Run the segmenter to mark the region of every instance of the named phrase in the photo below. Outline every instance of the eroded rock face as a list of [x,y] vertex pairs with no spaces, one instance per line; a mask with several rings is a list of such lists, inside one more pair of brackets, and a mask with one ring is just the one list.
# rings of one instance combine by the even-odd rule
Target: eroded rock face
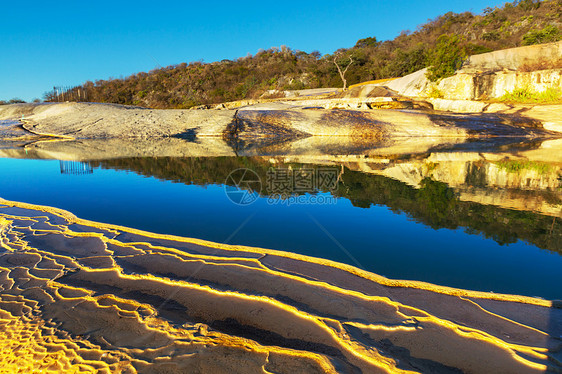
[[505,71],[468,74],[460,72],[453,77],[445,78],[438,84],[438,88],[443,91],[445,96],[452,99],[471,100],[498,98],[517,89],[528,88],[537,92],[541,92],[549,88],[562,88],[562,70],[556,69],[528,72],[521,72]]
[[430,97],[432,91],[437,90],[447,99],[462,100],[474,100],[500,98],[506,93],[522,88],[528,87],[534,91],[541,92],[549,88],[562,88],[562,70],[556,69],[528,72],[503,71],[493,72],[466,73],[461,71],[451,77],[445,78],[435,83],[430,82],[425,75],[426,69],[420,71],[384,84],[395,90],[401,95],[413,97]]
[[468,73],[476,73],[485,71],[520,70],[525,66],[539,65],[552,61],[557,62],[562,56],[562,41],[558,42],[512,48],[471,56],[468,59],[463,65],[461,72]]
[[159,235],[85,221],[61,210],[0,200],[0,307],[1,343],[0,362],[9,369],[104,372],[233,373],[275,372],[280,373],[381,373],[402,371],[432,373],[468,372],[521,373],[539,373],[549,369],[560,370],[557,360],[548,360],[559,348],[562,314],[547,301],[533,298],[466,291],[407,281],[394,281],[346,265],[289,253]]
[[474,77],[474,98],[482,98],[487,96],[491,98],[498,98],[502,96],[506,93],[516,89],[527,88],[537,92],[542,92],[549,88],[559,89],[562,88],[562,69],[551,69],[531,72],[498,72],[492,75],[479,75]]

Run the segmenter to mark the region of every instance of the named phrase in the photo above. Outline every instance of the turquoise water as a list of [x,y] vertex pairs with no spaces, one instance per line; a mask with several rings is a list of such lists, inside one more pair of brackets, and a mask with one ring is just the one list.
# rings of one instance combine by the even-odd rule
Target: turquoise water
[[[1,180],[0,198],[56,207],[67,210],[82,218],[155,232],[198,238],[222,243],[247,245],[289,251],[344,262],[390,278],[418,280],[459,288],[536,296],[552,299],[562,299],[562,256],[555,250],[560,244],[549,239],[547,231],[560,224],[552,217],[485,206],[457,202],[445,185],[439,184],[432,191],[446,191],[433,204],[444,204],[443,208],[429,209],[424,196],[411,187],[390,179],[346,170],[338,192],[323,191],[304,193],[300,204],[271,203],[271,196],[262,192],[252,204],[235,205],[225,192],[224,178],[232,164],[262,168],[266,167],[250,159],[182,160],[169,160],[161,167],[156,159],[133,159],[121,162],[67,163],[51,160],[0,159]],[[501,224],[507,219],[524,220],[535,227],[532,235],[526,235]],[[480,210],[482,217],[492,215],[499,226],[494,227],[478,220]],[[448,209],[460,211],[458,218],[453,211],[444,219],[438,211]],[[549,228],[544,222],[554,222]],[[477,217],[467,221],[466,216]]]

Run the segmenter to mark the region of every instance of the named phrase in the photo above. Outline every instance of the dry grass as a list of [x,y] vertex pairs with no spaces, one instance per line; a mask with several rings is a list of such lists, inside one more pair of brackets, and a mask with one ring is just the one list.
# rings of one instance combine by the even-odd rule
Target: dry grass
[[557,60],[528,62],[522,65],[519,70],[523,72],[530,72],[542,70],[555,69],[562,69],[562,57]]
[[275,92],[267,94],[262,95],[261,98],[264,99],[275,99],[286,98],[285,92],[283,91],[275,91]]
[[348,89],[349,89],[362,86],[364,85],[373,84],[377,84],[386,82],[391,81],[398,78],[388,78],[384,79],[381,79],[368,81],[355,84],[348,87]]

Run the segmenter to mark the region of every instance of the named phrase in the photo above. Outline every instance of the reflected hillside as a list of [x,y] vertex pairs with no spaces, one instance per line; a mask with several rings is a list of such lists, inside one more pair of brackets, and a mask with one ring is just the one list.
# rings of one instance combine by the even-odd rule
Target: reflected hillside
[[[331,167],[338,171],[340,182],[337,191],[329,191],[335,196],[347,199],[355,206],[365,208],[375,205],[384,205],[395,211],[405,213],[414,219],[435,229],[444,228],[454,229],[463,228],[469,233],[482,235],[501,244],[506,244],[522,240],[544,249],[562,252],[562,226],[560,222],[560,214],[562,207],[562,166],[555,163],[506,160],[489,161],[469,154],[453,155],[439,154],[424,159],[396,160],[358,160],[353,162],[343,159],[320,162],[296,157],[277,158],[259,157],[174,158],[128,158],[89,162],[90,166],[121,170],[129,170],[143,175],[181,183],[202,185],[224,184],[231,171],[240,168],[247,168],[255,171],[264,182],[267,177],[267,171],[272,167],[290,168]],[[266,186],[262,195],[271,195]]]
[[477,153],[435,153],[426,158],[394,161],[365,159],[358,161],[344,162],[343,165],[352,170],[389,177],[416,188],[420,187],[423,180],[428,179],[442,182],[454,189],[460,201],[468,201],[512,209],[534,211],[551,216],[560,217],[562,210],[562,163],[538,161],[530,161],[526,159],[509,159],[497,154],[487,156]]

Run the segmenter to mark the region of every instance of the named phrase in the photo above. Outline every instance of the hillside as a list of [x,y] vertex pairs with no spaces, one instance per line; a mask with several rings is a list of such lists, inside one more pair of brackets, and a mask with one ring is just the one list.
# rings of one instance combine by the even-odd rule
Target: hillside
[[[562,0],[522,0],[506,4],[500,8],[486,8],[480,16],[469,12],[457,14],[450,12],[417,27],[414,32],[404,31],[393,40],[379,42],[375,37],[361,39],[351,48],[343,48],[330,55],[321,56],[318,52],[307,53],[285,47],[260,50],[256,55],[210,63],[196,62],[186,63],[135,74],[123,79],[99,80],[95,82],[87,82],[75,89],[87,94],[87,101],[136,105],[153,108],[189,108],[195,106],[258,97],[269,90],[282,90],[327,87],[341,87],[342,83],[333,60],[336,55],[343,66],[349,63],[348,56],[352,56],[353,61],[346,74],[348,84],[406,75],[430,65],[440,55],[437,47],[439,36],[446,35],[458,37],[458,44],[463,55],[471,55],[506,48],[556,41],[562,39]],[[55,100],[54,92],[44,94],[47,101]]]

